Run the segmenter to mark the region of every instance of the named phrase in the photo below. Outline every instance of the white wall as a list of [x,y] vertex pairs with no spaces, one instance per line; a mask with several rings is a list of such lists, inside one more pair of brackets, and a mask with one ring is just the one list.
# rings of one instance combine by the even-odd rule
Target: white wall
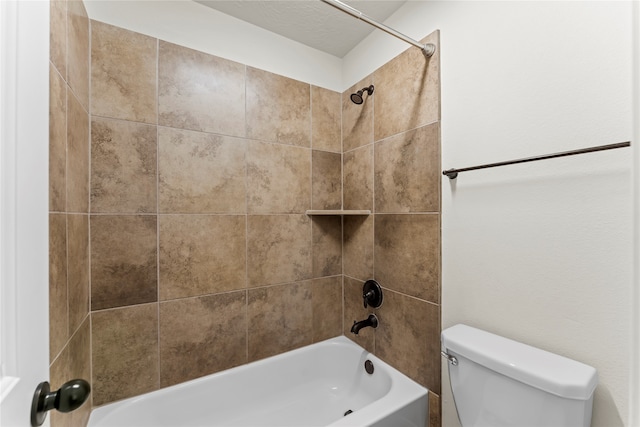
[[178,44],[251,66],[336,91],[342,91],[341,70],[341,59],[304,45],[189,0],[154,1],[144,0],[84,0],[89,18]]
[[[595,399],[593,426],[612,427],[628,425],[632,320],[630,299],[632,294],[631,149],[611,151],[462,174],[454,181],[443,181],[443,328],[463,322],[576,359],[598,368],[600,380]],[[410,2],[386,22],[418,40],[435,29],[441,29],[443,168],[460,167],[631,140],[631,2],[491,2]],[[346,83],[359,79],[405,48],[384,35],[374,34],[343,59],[343,78]],[[454,426],[458,424],[443,363],[443,426]]]
[[[634,308],[632,320],[632,325],[638,325],[640,321],[640,147],[638,143],[640,139],[640,2],[633,2],[633,38],[634,42],[633,51],[633,100],[634,104],[633,111],[634,124],[633,137],[634,144],[633,148],[634,156],[633,176],[634,188],[634,274],[633,288],[634,292],[633,299]],[[640,328],[636,327],[632,335],[633,348],[629,355],[632,362],[631,389],[630,398],[631,402],[640,402]],[[640,425],[640,404],[630,405],[630,425]]]

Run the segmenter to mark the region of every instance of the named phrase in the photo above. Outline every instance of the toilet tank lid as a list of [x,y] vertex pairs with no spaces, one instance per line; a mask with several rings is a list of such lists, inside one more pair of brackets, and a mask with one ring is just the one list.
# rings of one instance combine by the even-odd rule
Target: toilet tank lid
[[564,398],[587,400],[591,397],[598,381],[597,372],[593,367],[559,355],[462,324],[459,324],[442,331],[442,342],[443,352],[449,350],[489,369],[531,386]]

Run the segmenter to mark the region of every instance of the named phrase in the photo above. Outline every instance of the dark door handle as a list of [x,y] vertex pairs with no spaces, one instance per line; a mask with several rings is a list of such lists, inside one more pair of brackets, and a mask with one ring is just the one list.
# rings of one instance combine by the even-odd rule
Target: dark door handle
[[73,411],[78,408],[85,402],[89,395],[91,390],[89,383],[82,379],[74,379],[62,385],[57,391],[51,392],[49,382],[46,381],[39,384],[36,389],[32,402],[31,411],[31,423],[32,427],[36,427],[43,424],[48,411],[54,409],[64,413]]

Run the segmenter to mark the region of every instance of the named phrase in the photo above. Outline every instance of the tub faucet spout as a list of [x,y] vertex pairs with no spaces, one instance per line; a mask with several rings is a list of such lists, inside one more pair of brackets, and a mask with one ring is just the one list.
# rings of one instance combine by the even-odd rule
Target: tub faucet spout
[[351,332],[357,335],[362,328],[367,327],[377,328],[378,324],[378,320],[375,314],[370,314],[367,319],[358,322],[354,321],[354,323],[351,329]]

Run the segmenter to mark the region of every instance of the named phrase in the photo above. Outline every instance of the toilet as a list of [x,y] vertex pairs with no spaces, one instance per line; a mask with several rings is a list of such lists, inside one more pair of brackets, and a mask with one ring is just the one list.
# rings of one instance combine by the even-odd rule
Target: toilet
[[466,325],[459,324],[442,331],[442,355],[448,359],[449,374],[454,401],[462,427],[589,427],[591,422],[593,396],[597,383],[597,373],[594,368],[579,362]]

